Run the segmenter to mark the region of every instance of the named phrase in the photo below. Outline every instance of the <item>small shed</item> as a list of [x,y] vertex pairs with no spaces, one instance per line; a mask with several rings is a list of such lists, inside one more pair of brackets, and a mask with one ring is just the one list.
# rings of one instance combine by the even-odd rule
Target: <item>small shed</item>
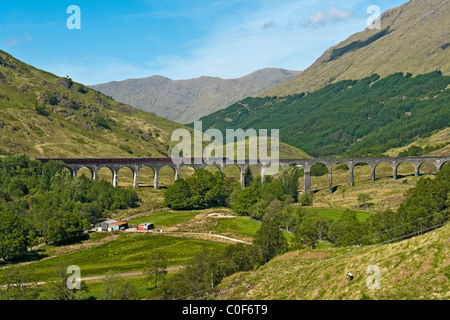
[[118,222],[117,220],[108,220],[101,222],[97,224],[97,231],[110,231],[111,225]]
[[149,231],[153,229],[154,228],[154,224],[152,223],[143,223],[138,226],[138,230],[145,231]]
[[108,226],[112,229],[110,230],[124,230],[128,228],[128,223],[126,222],[116,222],[111,224]]

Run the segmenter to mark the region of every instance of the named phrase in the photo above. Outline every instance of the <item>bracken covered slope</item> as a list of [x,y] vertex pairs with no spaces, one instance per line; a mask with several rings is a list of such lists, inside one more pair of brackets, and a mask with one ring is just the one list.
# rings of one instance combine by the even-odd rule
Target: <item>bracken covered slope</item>
[[[274,259],[256,271],[236,274],[223,280],[217,299],[293,299],[297,300],[362,299],[387,299],[391,300],[402,299],[410,300],[421,299],[433,299],[448,300],[450,296],[450,226],[446,225],[429,233],[399,242],[372,246],[365,246],[357,248],[350,247],[333,249],[300,250],[291,252]],[[366,282],[369,277],[367,270],[372,264],[378,266],[380,271],[380,289],[369,289]],[[346,275],[349,271],[355,276],[351,283]],[[351,248],[350,252],[346,251]]]

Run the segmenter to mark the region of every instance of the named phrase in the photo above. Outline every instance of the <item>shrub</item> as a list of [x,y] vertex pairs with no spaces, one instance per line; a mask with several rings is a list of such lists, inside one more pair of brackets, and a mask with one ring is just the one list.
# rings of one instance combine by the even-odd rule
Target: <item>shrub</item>
[[35,109],[38,115],[47,116],[45,117],[49,116],[50,113],[49,112],[45,106],[46,105],[36,105]]
[[95,118],[95,122],[97,126],[107,129],[110,129],[109,123],[107,119],[102,115],[99,115],[99,116]]
[[298,201],[302,206],[307,206],[311,205],[313,201],[313,197],[312,194],[308,193],[306,193],[301,196]]

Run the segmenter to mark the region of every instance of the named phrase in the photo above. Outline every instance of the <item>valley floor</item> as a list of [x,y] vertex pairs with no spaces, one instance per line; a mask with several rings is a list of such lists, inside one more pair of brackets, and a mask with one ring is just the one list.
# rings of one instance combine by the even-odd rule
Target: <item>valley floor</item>
[[[396,243],[356,248],[331,248],[329,243],[321,242],[316,250],[302,250],[290,252],[277,258],[253,272],[239,273],[225,279],[214,297],[218,299],[449,299],[448,255],[450,230],[447,226],[422,236]],[[137,287],[138,298],[145,299],[156,298],[154,289],[142,273],[147,258],[157,249],[163,249],[168,259],[169,277],[176,273],[191,257],[204,248],[222,251],[228,244],[240,242],[251,243],[261,223],[244,216],[239,216],[227,208],[212,208],[203,210],[175,211],[162,207],[163,193],[173,178],[171,171],[161,174],[162,189],[153,189],[150,175],[144,178],[144,186],[136,189],[141,200],[138,208],[119,211],[110,217],[120,219],[135,225],[144,222],[152,222],[164,232],[126,232],[96,233],[88,240],[76,244],[63,246],[42,246],[37,249],[37,260],[18,264],[33,273],[33,282],[50,282],[56,266],[63,261],[79,266],[92,296],[101,299],[104,278],[110,270]],[[404,167],[399,168],[399,181],[392,181],[390,168],[381,166],[376,171],[377,181],[370,181],[370,170],[366,165],[355,168],[355,186],[348,186],[348,171],[341,169],[333,171],[333,177],[336,188],[332,194],[328,193],[328,176],[313,177],[312,182],[314,191],[313,204],[308,209],[333,220],[339,220],[345,208],[356,212],[358,220],[363,221],[380,210],[395,207],[403,200],[405,192],[416,183],[412,168]],[[366,269],[373,264],[381,269],[382,289],[369,291],[366,286]],[[369,192],[373,199],[367,208],[362,208],[356,199],[360,192]],[[123,188],[131,186],[131,177],[124,175],[118,178]],[[356,276],[350,284],[345,276],[349,270]],[[283,231],[289,243],[293,243],[293,234]],[[432,167],[424,166],[423,174],[432,173]],[[9,265],[0,266],[0,279]],[[102,173],[100,179],[110,179],[107,173]],[[182,175],[189,176],[192,172],[186,171]]]

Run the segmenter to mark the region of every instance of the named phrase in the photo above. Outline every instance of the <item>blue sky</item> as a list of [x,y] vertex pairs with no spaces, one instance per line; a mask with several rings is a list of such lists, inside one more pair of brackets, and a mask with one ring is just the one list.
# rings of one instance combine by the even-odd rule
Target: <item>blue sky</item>
[[[171,1],[139,0],[117,1],[89,0],[45,0],[11,1],[1,0],[0,21],[0,49],[29,64],[61,76],[69,75],[73,80],[89,85],[111,81],[160,75],[175,79],[187,79],[202,76],[216,76],[224,78],[237,78],[267,66],[296,70],[306,69],[328,48],[344,40],[353,33],[364,30],[370,14],[366,12],[369,5],[377,5],[383,11],[402,4],[407,1],[369,0],[331,1],[325,0],[175,0]],[[68,30],[66,22],[71,15],[66,12],[69,5],[77,5],[81,11],[81,30]]]

